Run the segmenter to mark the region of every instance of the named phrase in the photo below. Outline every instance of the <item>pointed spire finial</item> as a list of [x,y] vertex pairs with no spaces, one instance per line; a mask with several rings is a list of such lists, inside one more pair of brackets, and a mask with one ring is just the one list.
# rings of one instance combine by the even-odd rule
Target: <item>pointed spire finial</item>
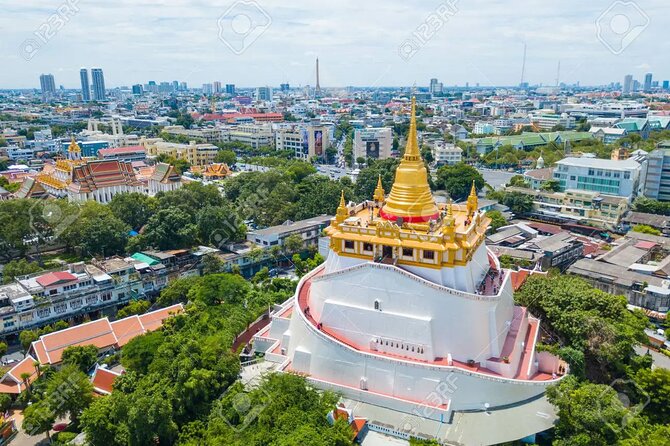
[[346,204],[344,196],[344,190],[341,191],[341,196],[339,205],[336,212],[336,222],[341,223],[349,217],[349,213]]
[[378,182],[376,188],[374,192],[373,198],[375,202],[380,203],[384,201],[385,193],[384,189],[383,188],[381,174],[378,177]]
[[473,180],[471,190],[467,200],[467,212],[468,216],[474,215],[478,210],[478,199],[477,192],[475,184],[475,180]]
[[418,145],[418,141],[416,121],[416,101],[414,96],[412,96],[411,101],[411,106],[410,125],[409,129],[406,149],[404,154],[404,158],[411,161],[419,160],[420,153]]

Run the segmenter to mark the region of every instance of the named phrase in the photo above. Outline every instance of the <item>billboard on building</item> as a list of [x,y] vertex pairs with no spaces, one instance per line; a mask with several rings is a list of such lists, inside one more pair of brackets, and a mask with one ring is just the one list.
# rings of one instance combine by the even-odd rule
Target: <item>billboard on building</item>
[[366,157],[369,158],[375,158],[375,159],[379,158],[380,146],[380,142],[377,140],[369,140],[365,142],[366,144]]
[[323,155],[323,134],[322,130],[316,130],[314,133],[314,143],[315,153],[318,157],[319,156]]
[[304,128],[301,129],[302,148],[302,152],[305,156],[309,154],[309,137],[308,130]]

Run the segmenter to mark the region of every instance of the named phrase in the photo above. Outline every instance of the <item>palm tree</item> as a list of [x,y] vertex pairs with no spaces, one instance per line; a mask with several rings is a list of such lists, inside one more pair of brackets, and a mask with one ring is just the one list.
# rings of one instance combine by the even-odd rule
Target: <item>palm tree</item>
[[31,384],[30,381],[31,373],[25,372],[20,375],[20,380],[24,383],[26,390],[27,391],[29,396],[30,396],[31,387],[30,389]]

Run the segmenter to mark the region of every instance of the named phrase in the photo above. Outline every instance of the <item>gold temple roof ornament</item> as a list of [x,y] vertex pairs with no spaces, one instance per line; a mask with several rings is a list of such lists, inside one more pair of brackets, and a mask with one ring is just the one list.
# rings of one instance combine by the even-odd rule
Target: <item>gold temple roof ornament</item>
[[74,136],[71,136],[71,142],[68,147],[68,152],[71,153],[81,153],[81,149],[79,145],[77,143]]
[[378,203],[382,203],[384,200],[385,196],[385,192],[383,188],[381,176],[379,174],[378,181],[373,197],[374,201]]
[[478,210],[478,198],[474,180],[473,180],[471,189],[470,194],[467,199],[467,211],[469,216],[474,215]]
[[342,190],[341,195],[340,202],[336,212],[336,219],[337,223],[341,223],[349,217],[349,213],[347,208],[346,205],[344,195],[344,190]]
[[423,223],[433,220],[438,220],[439,212],[428,183],[428,173],[420,154],[418,142],[416,123],[416,100],[412,96],[410,124],[407,142],[406,150],[396,171],[395,180],[390,193],[378,216],[384,219],[396,222],[399,218],[408,223]]

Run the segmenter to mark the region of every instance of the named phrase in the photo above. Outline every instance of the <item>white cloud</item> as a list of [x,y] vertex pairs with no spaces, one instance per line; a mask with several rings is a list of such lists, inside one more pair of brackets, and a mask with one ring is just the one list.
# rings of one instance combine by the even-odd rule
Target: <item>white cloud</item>
[[78,86],[78,71],[81,66],[99,66],[104,69],[108,86],[127,85],[150,80],[184,80],[195,86],[216,80],[250,86],[289,82],[294,85],[314,84],[314,59],[318,56],[321,62],[322,86],[368,85],[425,85],[430,77],[438,77],[448,85],[470,83],[509,85],[519,82],[523,42],[528,44],[526,79],[532,82],[553,83],[556,75],[556,64],[561,60],[562,81],[598,84],[621,80],[627,72],[639,77],[652,66],[656,78],[670,78],[670,64],[665,56],[670,46],[666,31],[670,23],[670,3],[665,0],[639,0],[637,4],[650,19],[648,27],[618,56],[609,52],[596,36],[596,20],[613,2],[609,0],[547,2],[543,0],[458,0],[456,14],[407,62],[398,55],[399,46],[439,7],[441,1],[359,0],[316,1],[258,0],[258,4],[273,19],[269,28],[241,55],[235,55],[218,39],[217,18],[235,2],[192,0],[119,0],[112,2],[78,0],[79,11],[28,62],[19,54],[21,45],[65,0],[27,0],[3,8],[0,18],[0,55],[4,63],[0,75],[0,88],[37,86],[40,72],[54,72],[57,83],[70,87]]

